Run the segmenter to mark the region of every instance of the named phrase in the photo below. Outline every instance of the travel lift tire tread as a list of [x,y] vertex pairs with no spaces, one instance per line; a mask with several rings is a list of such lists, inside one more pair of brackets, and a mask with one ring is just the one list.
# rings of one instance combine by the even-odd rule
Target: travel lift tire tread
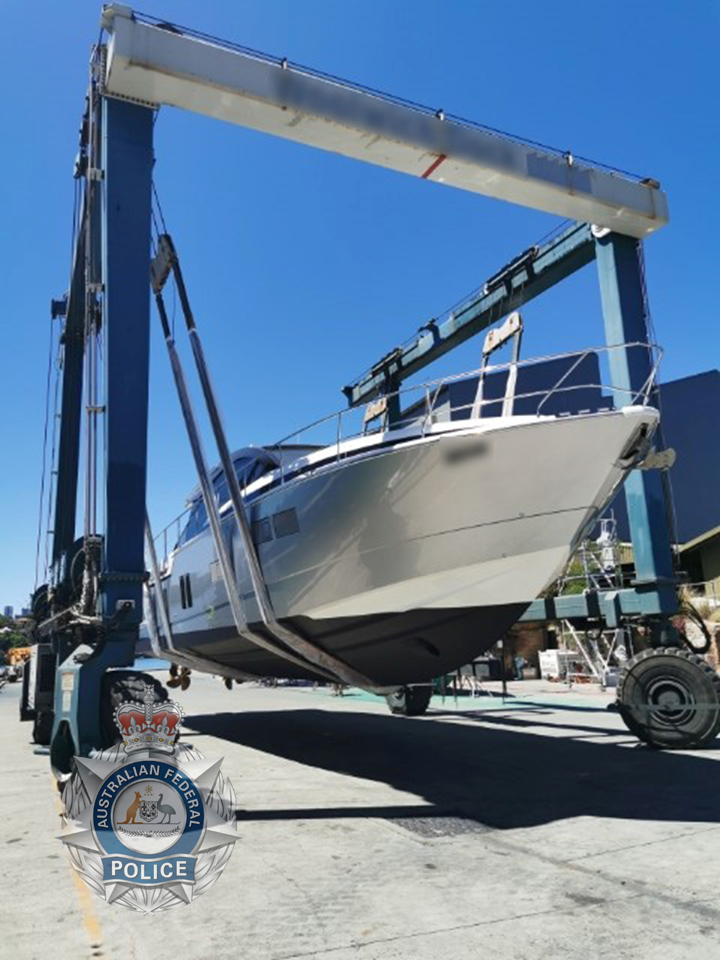
[[[148,674],[134,671],[111,670],[102,677],[102,692],[100,701],[102,742],[104,747],[110,747],[121,741],[121,735],[115,723],[115,712],[120,705],[128,700],[142,703],[146,684],[153,685],[154,703],[165,702],[168,698],[167,690],[157,679]],[[52,711],[34,713],[33,740],[36,745],[49,746],[52,738],[54,715]]]
[[29,706],[29,690],[30,672],[28,668],[23,671],[21,695],[19,699],[19,718],[21,722],[26,722],[35,719],[36,711]]
[[393,715],[418,716],[425,714],[429,706],[433,691],[432,685],[419,685],[417,686],[406,686],[393,693],[386,696],[386,701]]
[[648,745],[657,749],[695,749],[707,746],[715,739],[720,729],[720,677],[702,656],[680,647],[661,647],[642,651],[629,660],[620,678],[618,690],[619,711],[629,730]]
[[33,721],[33,742],[38,745],[43,746],[50,746],[53,727],[54,716],[52,712],[46,712],[36,712]]

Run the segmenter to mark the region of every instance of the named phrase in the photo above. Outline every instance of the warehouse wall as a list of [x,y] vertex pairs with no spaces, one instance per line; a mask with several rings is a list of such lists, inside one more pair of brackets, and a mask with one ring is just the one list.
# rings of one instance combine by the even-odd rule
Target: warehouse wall
[[[660,402],[664,443],[677,451],[677,461],[670,471],[670,479],[677,521],[677,538],[679,543],[685,543],[720,525],[720,371],[712,370],[664,384],[660,386]],[[629,534],[624,499],[621,495],[613,503],[620,539],[629,540]]]

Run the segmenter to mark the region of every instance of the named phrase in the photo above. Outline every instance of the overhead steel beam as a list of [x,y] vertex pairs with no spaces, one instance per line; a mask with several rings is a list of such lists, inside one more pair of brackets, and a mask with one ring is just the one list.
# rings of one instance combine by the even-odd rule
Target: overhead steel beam
[[669,616],[677,612],[677,592],[675,584],[670,582],[655,582],[633,588],[610,591],[589,591],[581,594],[535,599],[521,618],[522,622],[568,620],[574,621],[603,620],[611,627],[618,626],[625,617],[656,617]]
[[574,224],[543,245],[531,248],[509,263],[486,282],[481,293],[470,300],[441,323],[432,321],[423,328],[410,343],[391,352],[355,383],[342,388],[351,406],[361,404],[387,391],[388,384],[394,384],[396,389],[400,382],[434,361],[589,263],[595,258],[595,244],[589,225]]
[[571,155],[533,144],[448,116],[441,110],[427,109],[265,56],[205,38],[199,38],[170,25],[138,19],[129,7],[116,4],[104,8],[102,24],[110,33],[105,84],[105,93],[154,106],[170,105],[446,185],[573,219],[598,224],[635,237],[644,237],[668,222],[667,200],[658,183],[648,178],[643,180],[578,160]]

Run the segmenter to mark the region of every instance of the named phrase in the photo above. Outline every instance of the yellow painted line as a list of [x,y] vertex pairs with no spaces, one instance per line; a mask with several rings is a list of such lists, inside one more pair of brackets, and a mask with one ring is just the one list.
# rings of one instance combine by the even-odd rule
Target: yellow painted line
[[[93,896],[69,861],[67,864],[72,876],[78,900],[84,929],[90,946],[95,947],[100,946],[103,940],[102,928],[98,917],[94,909]],[[52,787],[59,812],[63,813],[62,804],[56,786],[54,778],[51,776]]]

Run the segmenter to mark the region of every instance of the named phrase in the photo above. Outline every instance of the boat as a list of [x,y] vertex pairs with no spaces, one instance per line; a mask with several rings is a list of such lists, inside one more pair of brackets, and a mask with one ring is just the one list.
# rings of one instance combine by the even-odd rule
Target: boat
[[[514,414],[520,397],[499,405],[489,400],[458,413],[441,415],[437,400],[444,381],[423,388],[426,402],[414,405],[399,422],[388,423],[386,402],[375,403],[356,435],[340,438],[340,413],[335,441],[322,444],[299,443],[305,430],[277,445],[237,449],[232,458],[270,602],[279,623],[363,675],[375,687],[422,685],[461,666],[491,648],[560,574],[583,537],[587,535],[630,471],[646,453],[660,415],[650,404],[650,385],[627,405],[611,408],[605,396],[599,410],[560,414]],[[319,679],[323,672],[301,658],[284,659],[237,632],[201,490],[192,493],[174,545],[164,551],[160,577],[171,633],[164,636],[157,613],[159,596],[150,583],[150,612],[142,632],[145,651],[187,667],[235,678]],[[249,629],[262,636],[264,628],[222,468],[211,473],[214,495]],[[325,418],[315,426],[334,429],[335,419]],[[567,383],[553,386],[549,393],[570,389]]]

